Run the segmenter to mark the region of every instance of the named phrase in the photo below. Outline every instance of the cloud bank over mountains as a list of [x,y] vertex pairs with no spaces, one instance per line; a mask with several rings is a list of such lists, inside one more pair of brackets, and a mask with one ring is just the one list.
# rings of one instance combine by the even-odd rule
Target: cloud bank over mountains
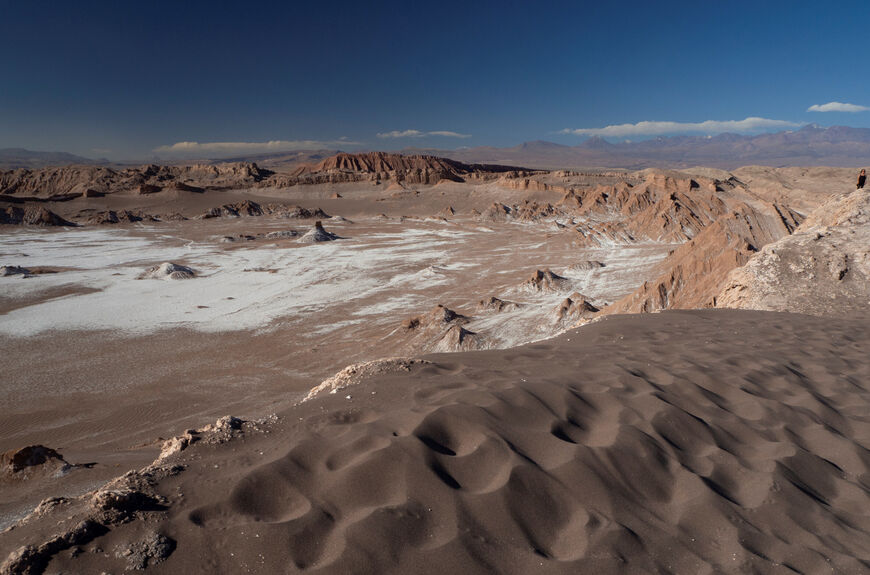
[[287,152],[306,150],[329,149],[360,145],[361,143],[342,138],[337,140],[328,141],[316,140],[275,140],[264,142],[204,142],[186,141],[157,147],[153,151],[156,155],[179,157],[215,157],[239,155]]
[[441,130],[431,131],[423,131],[412,129],[406,130],[396,130],[388,132],[378,133],[376,137],[384,139],[409,138],[420,138],[430,136],[434,136],[458,138],[470,138],[471,134],[464,134],[452,131]]
[[800,123],[757,117],[748,117],[742,120],[731,120],[725,121],[709,120],[701,122],[644,121],[632,124],[611,125],[601,128],[562,129],[559,133],[583,136],[619,137],[654,136],[682,133],[694,133],[717,134],[726,132],[743,134],[778,129],[786,129],[800,127]]

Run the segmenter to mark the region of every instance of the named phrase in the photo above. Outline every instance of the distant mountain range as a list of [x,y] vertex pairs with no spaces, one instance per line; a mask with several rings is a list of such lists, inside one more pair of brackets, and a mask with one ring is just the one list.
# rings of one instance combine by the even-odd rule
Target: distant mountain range
[[676,168],[703,166],[730,169],[746,165],[791,166],[870,166],[870,129],[837,126],[828,128],[809,125],[797,130],[751,136],[726,133],[714,136],[683,136],[663,137],[635,142],[611,143],[599,137],[593,137],[576,146],[567,146],[545,141],[535,141],[508,148],[478,147],[457,150],[407,149],[402,153],[423,153],[441,156],[467,163],[490,163],[546,169],[572,169],[598,167],[640,169],[649,167]]
[[107,160],[95,160],[64,152],[45,152],[28,150],[21,148],[0,148],[0,169],[38,168],[54,166],[62,166],[74,164],[91,165],[107,163]]
[[[454,150],[409,148],[400,152],[407,155],[424,154],[447,158],[469,164],[492,164],[544,169],[614,168],[639,169],[650,167],[679,168],[702,166],[729,169],[747,165],[870,167],[870,129],[838,126],[825,128],[812,124],[797,130],[751,136],[725,133],[714,136],[682,136],[662,137],[634,142],[611,143],[601,137],[593,137],[573,147],[545,141],[535,141],[504,148],[484,146]],[[0,149],[0,169],[33,168],[74,164],[107,165],[107,160],[95,160],[61,152],[36,152],[23,149]],[[291,170],[303,164],[311,164],[336,154],[338,150],[311,150],[196,161],[213,163],[233,161],[254,162],[273,170]],[[188,164],[192,161],[176,161],[171,164]]]

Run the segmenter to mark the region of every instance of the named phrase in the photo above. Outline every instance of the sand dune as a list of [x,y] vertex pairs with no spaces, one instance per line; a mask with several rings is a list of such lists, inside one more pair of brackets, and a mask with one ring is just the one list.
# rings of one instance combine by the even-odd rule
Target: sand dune
[[[870,404],[867,320],[830,321],[797,315],[715,310],[614,317],[545,342],[506,351],[428,356],[426,362],[377,373],[335,394],[319,395],[283,414],[267,435],[246,433],[224,445],[198,443],[161,461],[162,469],[181,464],[186,470],[159,474],[151,489],[167,508],[130,511],[130,522],[102,522],[108,532],[81,544],[82,553],[57,552],[48,563],[50,570],[81,572],[124,569],[125,557],[114,553],[155,532],[178,546],[150,572],[258,572],[375,573],[579,573],[865,573],[870,567],[870,499],[867,414]],[[58,516],[70,525],[94,514],[73,502],[3,535],[6,550],[51,536]]]

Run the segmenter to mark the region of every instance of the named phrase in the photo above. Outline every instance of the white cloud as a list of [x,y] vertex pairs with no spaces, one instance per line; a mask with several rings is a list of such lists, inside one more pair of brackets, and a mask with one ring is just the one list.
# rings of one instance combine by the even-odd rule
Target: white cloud
[[870,110],[870,107],[869,107],[847,103],[835,102],[835,101],[820,105],[812,105],[806,110],[809,112],[861,112]]
[[265,142],[196,142],[188,141],[157,147],[152,151],[159,155],[213,157],[247,154],[272,153],[287,151],[312,150],[360,145],[361,144],[343,138],[335,141],[301,140],[294,140],[290,141],[276,140]]
[[430,136],[435,136],[459,138],[470,138],[471,134],[464,134],[452,131],[442,131],[444,130],[424,132],[424,131],[409,129],[411,130],[396,130],[388,132],[378,133],[376,137],[383,138],[418,138]]
[[460,138],[469,138],[472,136],[469,134],[463,134],[451,131],[432,131],[428,133],[429,135],[438,136]]
[[378,133],[376,137],[383,138],[406,138],[411,137],[415,138],[419,137],[423,137],[425,133],[418,130],[407,130],[401,131],[395,130],[390,132]]
[[643,121],[633,124],[611,125],[601,128],[563,129],[560,133],[567,134],[610,137],[626,137],[660,135],[690,132],[697,132],[710,134],[727,132],[734,133],[742,133],[762,131],[768,129],[796,127],[800,125],[793,122],[755,117],[748,117],[742,120],[720,121],[710,120],[695,123],[687,122]]

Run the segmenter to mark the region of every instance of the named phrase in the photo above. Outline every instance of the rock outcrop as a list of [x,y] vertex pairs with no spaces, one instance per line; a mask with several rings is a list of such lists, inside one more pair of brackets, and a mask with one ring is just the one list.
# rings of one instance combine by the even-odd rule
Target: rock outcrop
[[9,266],[5,265],[0,267],[0,277],[14,276],[17,275],[26,276],[30,275],[31,271],[26,268],[18,266]]
[[[183,472],[186,466],[166,461],[195,443],[216,444],[226,443],[250,430],[258,430],[257,422],[246,422],[233,416],[223,416],[214,423],[197,430],[188,430],[185,435],[165,441],[160,457],[151,464],[136,471],[130,471],[95,490],[74,498],[56,497],[43,500],[34,511],[10,528],[26,530],[36,522],[52,529],[47,534],[44,528],[30,532],[31,541],[12,551],[0,565],[0,575],[35,575],[43,573],[53,557],[64,551],[72,549],[73,557],[81,551],[80,547],[108,534],[118,526],[139,520],[149,524],[168,509],[169,500],[154,489],[159,482]],[[126,560],[126,570],[141,570],[160,564],[174,552],[177,541],[158,531],[147,530],[133,539],[126,539],[114,549],[115,557]],[[32,460],[35,446],[22,456],[13,453],[12,458]],[[47,450],[49,461],[54,460],[48,448],[41,448]],[[2,462],[5,468],[8,454],[4,454]]]
[[269,204],[266,208],[267,212],[280,218],[293,219],[335,219],[318,207],[310,209],[298,206],[292,206]]
[[225,217],[258,216],[269,215],[280,218],[293,219],[330,219],[329,215],[320,208],[310,209],[295,205],[276,204],[272,203],[264,205],[249,200],[245,200],[240,202],[225,204],[211,208],[199,215],[196,219],[207,219]]
[[506,221],[510,218],[511,208],[506,205],[496,202],[492,204],[481,213],[479,217],[482,221],[493,222],[502,222]]
[[521,284],[521,289],[537,292],[551,292],[563,290],[571,283],[568,279],[557,274],[548,269],[544,270],[536,270],[531,277]]
[[521,308],[521,304],[515,302],[503,300],[494,296],[490,296],[490,297],[479,301],[477,305],[477,311],[499,312]]
[[401,332],[410,338],[405,346],[410,350],[421,352],[444,352],[463,351],[481,348],[483,343],[482,336],[465,328],[470,318],[439,304],[427,313],[407,319],[402,323]]
[[0,209],[0,224],[22,225],[45,226],[60,226],[75,227],[77,224],[70,222],[51,211],[41,206],[31,206],[24,208],[16,206],[12,206],[4,209]]
[[275,231],[266,233],[263,237],[265,239],[283,239],[294,238],[299,236],[298,232],[294,230],[279,230]]
[[314,227],[298,239],[299,243],[317,243],[333,241],[341,238],[337,235],[330,232],[324,229],[322,224],[320,221],[316,221]]
[[[612,182],[589,187],[544,181],[535,178],[553,179],[554,174],[517,178],[506,175],[499,180],[499,185],[511,189],[562,194],[562,198],[554,204],[539,202],[529,199],[512,206],[496,203],[482,213],[481,219],[491,221],[538,221],[544,219],[571,221],[579,242],[590,247],[651,242],[682,243],[695,237],[716,220],[734,210],[738,204],[754,201],[740,182],[733,178],[691,177],[683,173],[655,170],[606,178]],[[795,220],[798,215],[780,206],[784,220]]]
[[695,179],[672,173],[650,172],[640,184],[632,185],[622,182],[581,191],[568,190],[560,205],[573,207],[572,213],[581,217],[583,223],[577,226],[576,230],[586,243],[593,246],[650,241],[679,243],[692,239],[715,220],[728,212],[729,206],[720,193],[734,187],[716,180],[699,178]]
[[569,272],[587,272],[597,270],[606,266],[603,262],[596,260],[585,260],[569,266],[568,269]]
[[578,292],[574,292],[554,309],[553,313],[556,323],[563,325],[575,325],[582,320],[589,320],[600,311],[599,308],[590,303],[586,297]]
[[128,210],[115,211],[113,210],[107,210],[98,212],[86,218],[83,222],[88,225],[98,225],[140,222],[144,220],[151,221],[157,221],[157,218],[149,214],[135,213]]
[[785,311],[820,315],[847,316],[870,311],[870,191],[859,190],[850,194],[833,198],[812,212],[792,235],[769,244],[751,257],[745,265],[732,271],[715,300],[716,307]]
[[427,360],[407,358],[387,358],[349,365],[333,376],[325,380],[310,390],[303,401],[307,401],[318,395],[326,393],[332,394],[349,387],[357,385],[369,378],[386,374],[408,372],[416,365],[431,364]]
[[71,467],[56,450],[42,445],[33,445],[14,450],[8,451],[0,455],[0,473],[9,476],[19,475],[26,471],[50,469],[52,471],[61,471]]
[[223,205],[211,208],[196,218],[199,219],[206,219],[222,217],[259,216],[263,215],[264,211],[260,204],[249,200],[245,200],[237,203]]
[[159,265],[149,268],[139,275],[137,279],[153,279],[176,280],[191,279],[196,277],[196,272],[191,268],[181,265],[169,262],[165,262]]

